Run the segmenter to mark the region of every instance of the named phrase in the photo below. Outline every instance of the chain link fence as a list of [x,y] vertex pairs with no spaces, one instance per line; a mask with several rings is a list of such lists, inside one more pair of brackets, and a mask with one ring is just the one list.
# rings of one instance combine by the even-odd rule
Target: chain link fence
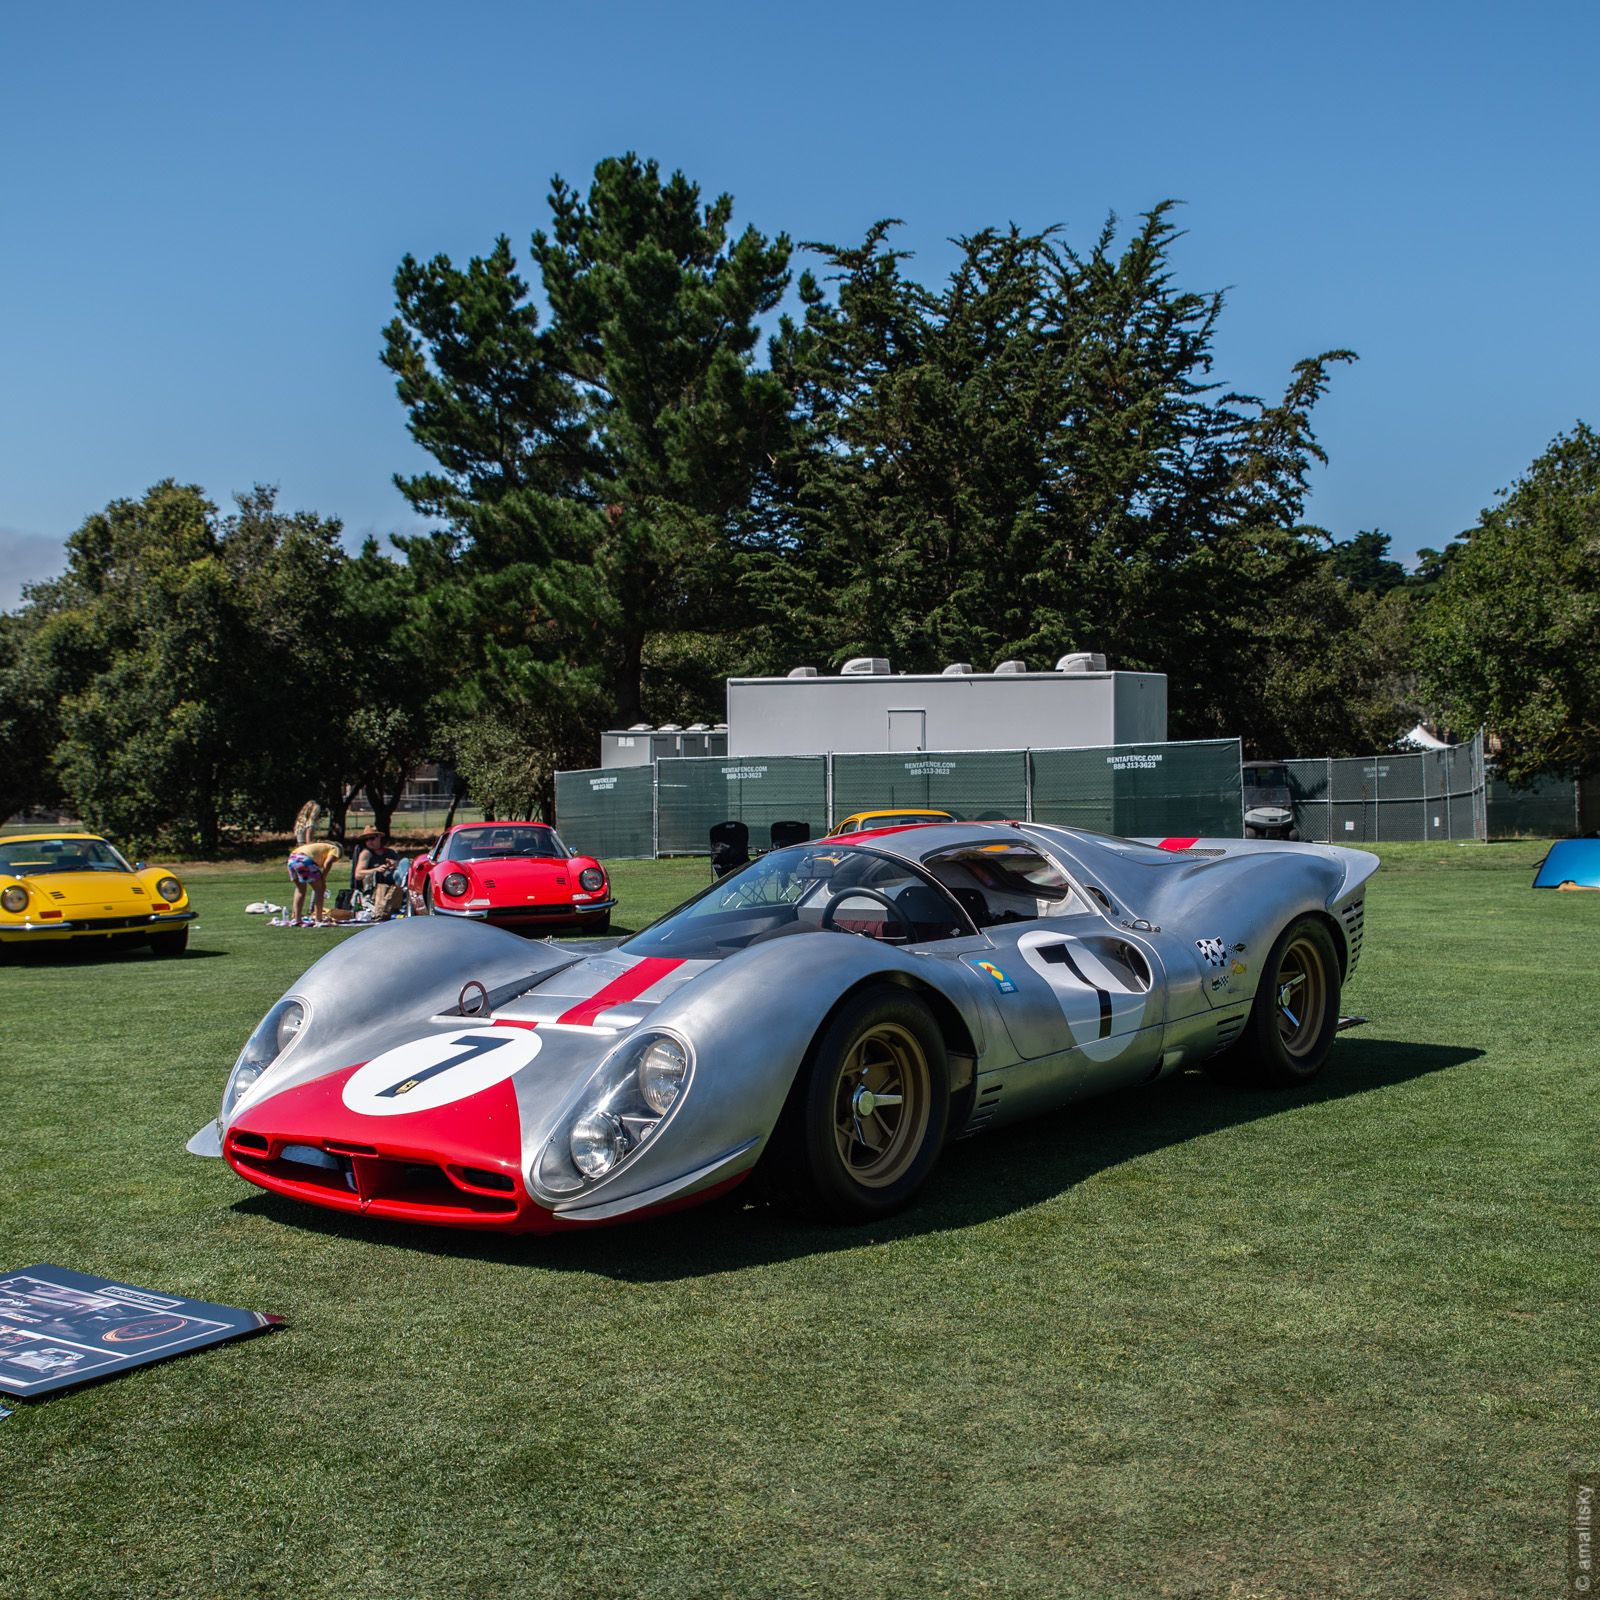
[[748,827],[752,848],[766,848],[774,822],[805,821],[815,838],[828,830],[828,758],[820,755],[755,758],[665,758],[656,763],[658,820],[656,852],[663,855],[708,854],[710,827],[725,820],[741,821]]
[[1470,742],[1439,751],[1355,758],[1293,758],[1281,764],[1287,768],[1296,829],[1302,839],[1313,842],[1355,844],[1387,841],[1463,840],[1480,841],[1488,838],[1487,791],[1482,740],[1479,734]]
[[581,854],[612,858],[647,857],[655,855],[655,777],[653,767],[634,767],[557,772],[555,782],[558,825],[564,842]]
[[1028,815],[1028,751],[895,752],[834,755],[831,825],[859,811],[903,808],[947,810],[962,820],[1022,819]]
[[1242,830],[1241,754],[1239,740],[1204,741],[1031,751],[1031,820],[1128,836],[1184,836],[1239,837]]
[[963,820],[1023,819],[1129,834],[1239,837],[1242,830],[1239,742],[1218,740],[1049,750],[844,753],[812,756],[664,758],[648,766],[557,773],[557,822],[567,843],[582,852],[621,858],[709,853],[709,829],[727,819],[746,823],[752,848],[766,848],[774,822],[802,821],[814,838],[857,811],[906,808],[947,810]]
[[1582,834],[1595,824],[1585,825],[1584,786],[1572,779],[1540,778],[1527,788],[1514,789],[1497,775],[1489,779],[1487,799],[1488,837],[1495,839],[1526,837],[1562,837]]

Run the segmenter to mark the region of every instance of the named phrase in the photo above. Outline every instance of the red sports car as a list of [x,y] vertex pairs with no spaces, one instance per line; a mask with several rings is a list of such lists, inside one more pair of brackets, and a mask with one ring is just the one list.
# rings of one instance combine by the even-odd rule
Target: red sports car
[[482,920],[519,932],[578,927],[587,933],[606,934],[615,902],[606,871],[595,858],[574,854],[548,825],[534,823],[477,823],[455,826],[427,852],[412,861],[407,881],[412,911]]

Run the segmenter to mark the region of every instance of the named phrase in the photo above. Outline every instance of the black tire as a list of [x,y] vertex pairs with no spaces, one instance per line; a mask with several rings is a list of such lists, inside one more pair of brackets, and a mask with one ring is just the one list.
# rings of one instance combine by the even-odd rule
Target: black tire
[[928,1177],[942,1150],[950,1116],[949,1068],[944,1041],[934,1017],[917,997],[887,985],[864,990],[842,1004],[815,1040],[786,1105],[768,1153],[768,1187],[798,1208],[833,1221],[864,1222],[890,1215],[908,1203]]
[[592,923],[586,925],[586,931],[595,936],[604,936],[609,934],[611,923],[610,915],[608,914]]
[[1244,837],[1247,839],[1255,839],[1261,836],[1260,831],[1252,825],[1247,824],[1244,828]]
[[1337,1030],[1341,982],[1340,963],[1331,932],[1319,918],[1306,915],[1288,926],[1274,943],[1263,966],[1255,1000],[1244,1029],[1232,1046],[1206,1064],[1214,1076],[1226,1082],[1263,1087],[1293,1087],[1311,1082],[1322,1069]]
[[421,915],[432,915],[434,911],[431,880],[425,882],[422,897],[423,903]]
[[187,949],[190,930],[186,927],[178,931],[152,935],[149,940],[150,949],[157,957],[174,958],[183,955]]
[[1302,837],[1299,831],[1296,827],[1291,827],[1288,831],[1286,837],[1291,842],[1300,842]]

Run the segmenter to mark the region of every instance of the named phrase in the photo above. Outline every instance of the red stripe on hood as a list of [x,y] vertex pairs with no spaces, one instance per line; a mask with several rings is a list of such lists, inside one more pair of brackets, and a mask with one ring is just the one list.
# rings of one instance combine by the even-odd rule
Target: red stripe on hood
[[591,996],[580,1002],[557,1019],[561,1024],[590,1026],[602,1011],[634,999],[660,981],[682,964],[682,959],[656,958],[642,958],[636,965]]
[[1198,841],[1198,836],[1182,838],[1176,837],[1164,839],[1160,842],[1159,849],[1174,852],[1180,852],[1190,850]]

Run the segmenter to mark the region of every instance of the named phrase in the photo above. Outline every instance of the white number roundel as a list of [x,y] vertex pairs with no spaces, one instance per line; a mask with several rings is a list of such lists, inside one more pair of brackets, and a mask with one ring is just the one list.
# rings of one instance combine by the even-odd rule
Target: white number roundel
[[543,1042],[533,1030],[490,1027],[460,1030],[415,1040],[379,1055],[360,1067],[345,1083],[341,1096],[347,1109],[366,1115],[387,1116],[431,1110],[462,1100],[513,1076],[536,1057]]

